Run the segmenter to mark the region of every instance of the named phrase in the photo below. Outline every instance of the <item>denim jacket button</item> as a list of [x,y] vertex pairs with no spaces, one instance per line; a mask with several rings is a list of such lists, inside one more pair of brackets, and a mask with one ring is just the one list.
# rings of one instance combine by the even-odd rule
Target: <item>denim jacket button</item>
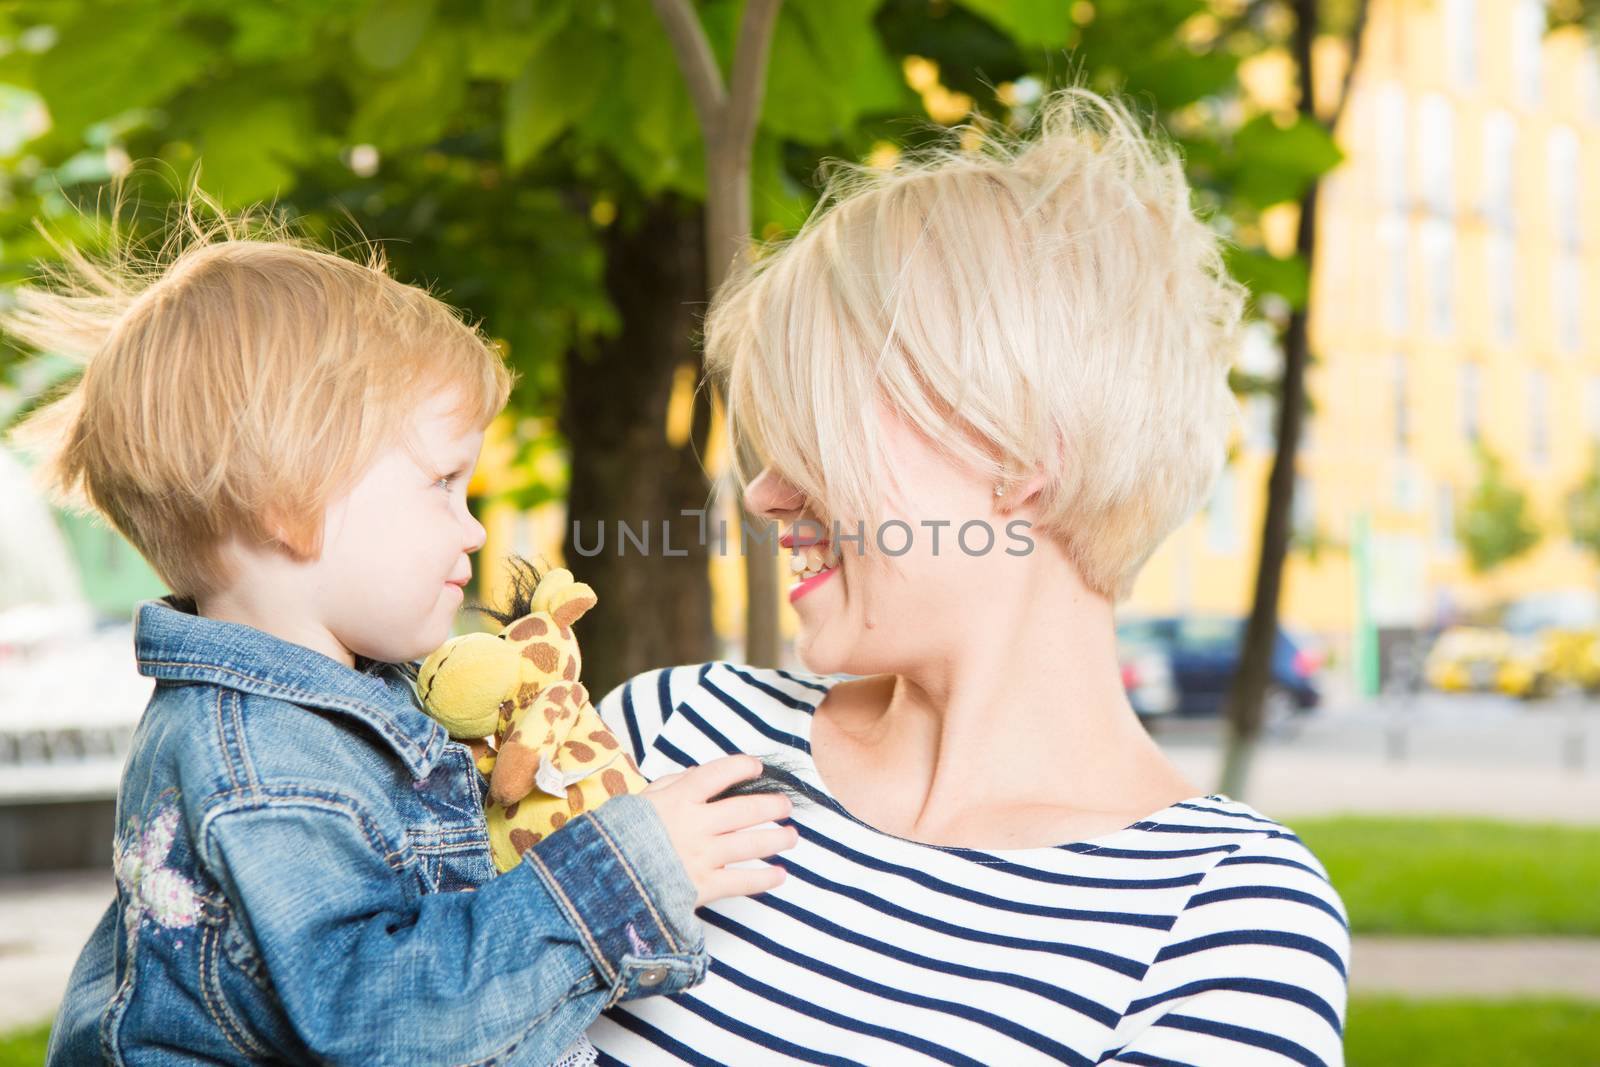
[[667,969],[660,966],[652,966],[640,972],[638,981],[641,986],[652,987],[659,985],[664,981],[667,975]]

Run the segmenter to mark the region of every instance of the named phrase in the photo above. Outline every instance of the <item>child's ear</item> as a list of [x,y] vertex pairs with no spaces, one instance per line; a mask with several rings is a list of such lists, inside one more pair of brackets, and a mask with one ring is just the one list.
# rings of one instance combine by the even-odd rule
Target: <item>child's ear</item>
[[320,523],[294,522],[276,505],[268,505],[259,517],[258,526],[264,545],[273,545],[282,549],[297,561],[308,561],[315,558],[321,551]]

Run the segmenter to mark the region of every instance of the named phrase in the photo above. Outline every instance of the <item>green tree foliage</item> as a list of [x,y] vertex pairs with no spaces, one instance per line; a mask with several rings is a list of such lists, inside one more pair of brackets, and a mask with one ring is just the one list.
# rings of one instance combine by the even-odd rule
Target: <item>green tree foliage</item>
[[1480,444],[1477,449],[1478,481],[1456,516],[1456,536],[1467,552],[1469,566],[1477,573],[1485,573],[1530,551],[1543,536],[1531,513],[1526,492],[1508,480],[1502,460],[1488,447]]
[[1593,451],[1589,468],[1580,483],[1570,491],[1565,500],[1565,516],[1568,529],[1574,542],[1600,557],[1600,446]]

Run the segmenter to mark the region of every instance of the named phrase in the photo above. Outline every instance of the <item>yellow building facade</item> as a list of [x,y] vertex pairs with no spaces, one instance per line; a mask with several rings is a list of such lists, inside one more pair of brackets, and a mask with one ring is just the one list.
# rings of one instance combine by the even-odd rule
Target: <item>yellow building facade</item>
[[[1362,515],[1370,532],[1369,604],[1379,627],[1426,627],[1456,608],[1482,607],[1522,592],[1595,585],[1593,559],[1572,543],[1561,518],[1561,500],[1585,473],[1600,432],[1600,305],[1591,299],[1600,269],[1600,68],[1589,40],[1576,30],[1547,35],[1539,0],[1374,0],[1352,95],[1337,132],[1347,160],[1324,183],[1313,285],[1311,419],[1298,464],[1296,528],[1318,532],[1319,552],[1291,554],[1281,607],[1285,620],[1342,644],[1357,621],[1356,567],[1351,547]],[[1127,610],[1244,612],[1250,603],[1273,440],[1273,401],[1246,400],[1237,455],[1208,507],[1172,537],[1142,575]],[[1527,491],[1544,539],[1533,552],[1485,576],[1474,576],[1454,535],[1456,512],[1478,479],[1473,440],[1480,439],[1503,458],[1510,479]],[[1258,373],[1273,373],[1280,363],[1269,333],[1261,326],[1246,337],[1239,364]]]

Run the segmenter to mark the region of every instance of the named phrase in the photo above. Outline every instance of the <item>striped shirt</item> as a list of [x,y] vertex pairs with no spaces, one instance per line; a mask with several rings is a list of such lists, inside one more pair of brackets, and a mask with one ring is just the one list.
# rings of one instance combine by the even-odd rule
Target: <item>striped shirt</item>
[[823,802],[797,802],[793,816],[800,843],[777,859],[789,872],[783,886],[757,897],[719,901],[702,910],[712,962],[705,982],[677,996],[644,998],[615,1005],[588,1031],[603,1064],[960,1064],[978,1067],[1051,1063],[1168,1065],[1341,1064],[1350,941],[1345,909],[1319,861],[1287,827],[1220,793],[1175,803],[1121,830],[1057,847],[991,850],[931,846],[876,831],[829,799],[809,755],[811,713],[838,678],[715,662],[643,673],[606,695],[598,709],[652,778],[740,750],[777,759],[823,793]]

